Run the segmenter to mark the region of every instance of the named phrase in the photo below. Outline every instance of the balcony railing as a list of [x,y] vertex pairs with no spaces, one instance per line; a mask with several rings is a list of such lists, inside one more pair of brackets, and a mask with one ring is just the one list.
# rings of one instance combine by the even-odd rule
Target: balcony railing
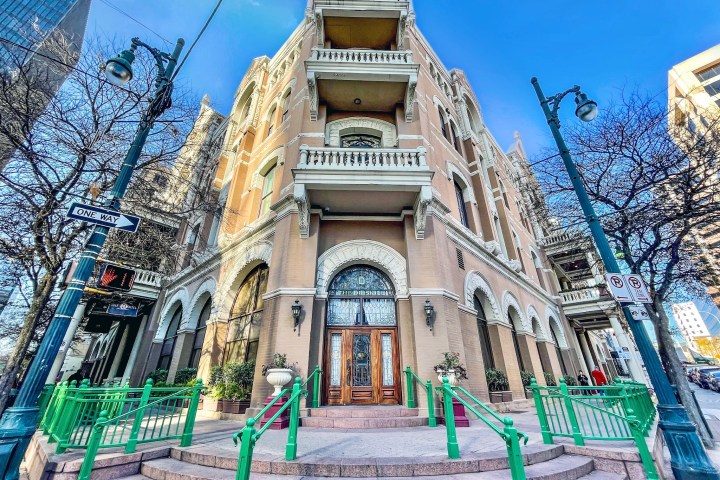
[[539,242],[541,246],[547,247],[552,245],[556,245],[571,242],[577,242],[579,238],[584,237],[584,236],[581,232],[569,230],[570,231],[562,231],[543,238]]
[[391,64],[412,64],[412,51],[363,50],[314,48],[311,55],[310,60],[317,61],[352,63]]
[[601,299],[601,293],[599,288],[594,287],[571,291],[565,292],[560,292],[560,296],[564,305],[568,304],[585,302],[597,300]]
[[309,147],[303,144],[300,148],[300,159],[297,169],[343,169],[366,170],[427,170],[426,157],[426,150],[422,147],[415,149],[361,149],[330,147]]
[[162,279],[162,274],[147,270],[137,269],[134,284],[140,286],[160,287]]

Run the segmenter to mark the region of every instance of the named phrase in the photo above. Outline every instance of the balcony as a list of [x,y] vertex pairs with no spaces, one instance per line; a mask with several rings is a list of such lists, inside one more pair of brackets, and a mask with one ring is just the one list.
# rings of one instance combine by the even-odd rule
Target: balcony
[[562,302],[562,306],[566,316],[576,325],[588,329],[593,329],[608,328],[610,325],[608,316],[609,312],[613,312],[616,307],[614,300],[608,294],[605,288],[596,286],[576,290],[559,292]]
[[305,62],[310,98],[310,111],[312,120],[317,120],[319,105],[321,99],[332,109],[337,111],[378,112],[393,112],[397,103],[403,103],[406,107],[406,121],[413,122],[413,104],[418,76],[419,65],[413,63],[412,52],[404,51],[353,49],[348,50],[336,49],[314,48],[310,58]]
[[410,149],[361,149],[330,147],[312,147],[301,145],[299,162],[293,173],[295,181],[294,194],[301,216],[301,237],[306,238],[309,232],[309,210],[311,205],[331,214],[348,215],[397,215],[407,208],[415,211],[416,237],[424,238],[425,216],[431,197],[431,182],[434,174],[426,164],[424,148]]
[[405,0],[314,0],[314,10],[309,13],[314,16],[317,27],[317,45],[322,47],[328,44],[341,48],[361,47],[379,49],[402,48],[408,27],[413,23],[413,17],[409,1]]

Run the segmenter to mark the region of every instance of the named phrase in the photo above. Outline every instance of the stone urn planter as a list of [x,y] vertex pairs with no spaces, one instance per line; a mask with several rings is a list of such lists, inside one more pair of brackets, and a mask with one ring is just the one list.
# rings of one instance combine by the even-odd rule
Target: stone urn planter
[[288,368],[268,368],[267,371],[266,380],[275,388],[271,396],[276,397],[282,392],[282,387],[292,380],[293,376],[293,370]]
[[448,378],[448,382],[451,387],[457,386],[459,382],[457,378],[455,370],[451,369],[446,371],[439,370],[437,371],[438,375],[438,379],[442,385],[443,376]]

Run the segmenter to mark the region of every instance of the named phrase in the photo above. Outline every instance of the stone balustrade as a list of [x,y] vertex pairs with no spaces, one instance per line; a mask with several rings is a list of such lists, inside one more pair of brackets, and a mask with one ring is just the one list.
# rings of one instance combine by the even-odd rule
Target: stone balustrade
[[310,60],[317,61],[352,63],[391,64],[412,64],[412,51],[393,51],[367,50],[339,49],[313,48]]
[[564,305],[567,304],[584,302],[598,300],[601,298],[600,290],[596,287],[591,287],[578,290],[564,292],[560,292],[560,296]]
[[141,286],[160,287],[162,279],[162,274],[148,270],[136,269],[136,273],[134,283],[137,286]]
[[423,146],[416,149],[372,149],[328,147],[310,147],[303,144],[300,148],[300,159],[297,169],[315,169],[396,170],[427,170],[426,155],[426,150]]

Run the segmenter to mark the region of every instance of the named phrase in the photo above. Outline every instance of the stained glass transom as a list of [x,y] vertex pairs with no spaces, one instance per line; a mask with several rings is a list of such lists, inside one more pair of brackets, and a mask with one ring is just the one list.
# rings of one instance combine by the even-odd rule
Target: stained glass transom
[[393,360],[393,352],[391,338],[391,334],[383,334],[381,338],[382,357],[383,373],[383,386],[394,386]]
[[328,326],[396,326],[394,291],[392,284],[383,273],[373,268],[364,266],[356,266],[344,270],[334,278],[330,286],[329,291],[327,322]]
[[346,135],[341,138],[341,144],[343,148],[380,148],[381,144],[381,138],[376,136],[364,134],[355,134],[351,135]]
[[372,386],[371,369],[371,361],[370,334],[354,334],[353,339],[353,386],[358,387],[367,387]]

